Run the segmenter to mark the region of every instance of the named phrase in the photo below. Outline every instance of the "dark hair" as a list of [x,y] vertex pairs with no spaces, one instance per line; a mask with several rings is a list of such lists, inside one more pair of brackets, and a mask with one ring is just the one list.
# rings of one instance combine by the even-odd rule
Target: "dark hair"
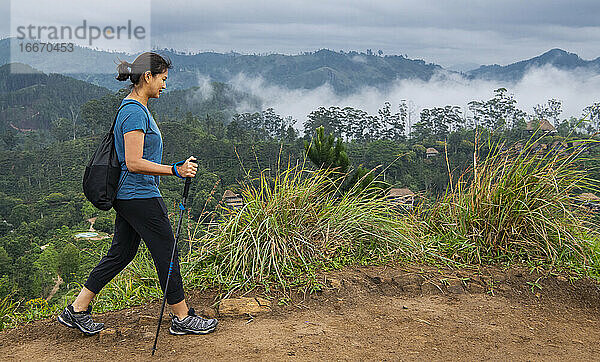
[[133,63],[129,63],[120,59],[117,68],[118,74],[116,79],[120,81],[125,81],[130,79],[132,83],[129,88],[132,88],[139,83],[141,77],[146,71],[150,71],[152,75],[160,74],[172,67],[172,63],[170,59],[166,59],[154,52],[146,52],[141,54],[135,59]]

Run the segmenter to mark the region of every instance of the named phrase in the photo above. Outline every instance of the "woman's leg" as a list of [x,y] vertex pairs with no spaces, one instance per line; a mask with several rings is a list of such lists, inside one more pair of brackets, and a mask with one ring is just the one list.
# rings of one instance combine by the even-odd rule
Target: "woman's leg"
[[[122,203],[123,209],[122,214],[142,238],[147,246],[152,256],[158,275],[161,287],[164,292],[166,282],[170,267],[170,261],[174,243],[174,238],[173,231],[168,216],[168,211],[162,198],[132,200],[137,203]],[[175,252],[167,293],[167,302],[172,308],[174,314],[181,318],[186,318],[188,311],[187,304],[185,303],[183,285],[180,270],[178,255]]]
[[84,286],[75,300],[72,304],[73,308],[75,312],[80,312],[85,311],[87,310],[89,305],[95,296],[96,294],[88,289]]
[[[115,230],[111,247],[106,256],[103,257],[98,265],[91,272],[84,286],[76,299],[72,304],[75,312],[85,311],[96,294],[111,280],[131,262],[137,253],[140,241],[140,236],[118,211],[115,220]],[[115,202],[115,208],[117,211],[117,204],[122,201]]]
[[176,315],[179,319],[183,319],[184,318],[188,315],[188,311],[189,309],[186,303],[185,299],[180,302],[170,305],[172,311],[174,315]]

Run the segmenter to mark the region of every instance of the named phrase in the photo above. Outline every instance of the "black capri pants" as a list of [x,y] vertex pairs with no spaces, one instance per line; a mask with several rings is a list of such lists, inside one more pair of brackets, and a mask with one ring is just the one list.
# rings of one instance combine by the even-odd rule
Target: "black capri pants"
[[[164,291],[170,264],[170,259],[174,244],[174,237],[168,216],[168,211],[161,197],[142,199],[114,200],[113,206],[116,212],[115,227],[112,243],[107,255],[103,257],[98,265],[93,269],[84,285],[88,289],[97,294],[111,280],[131,262],[136,254],[142,238],[150,252],[157,270],[161,288]],[[180,270],[178,255],[176,251],[167,293],[167,303],[175,304],[180,302],[185,298]]]

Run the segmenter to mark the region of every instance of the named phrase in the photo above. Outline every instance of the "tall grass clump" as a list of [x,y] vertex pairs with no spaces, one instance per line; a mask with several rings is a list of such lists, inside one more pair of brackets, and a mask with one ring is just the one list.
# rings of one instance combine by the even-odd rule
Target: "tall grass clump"
[[426,237],[433,240],[438,253],[455,261],[471,264],[502,262],[530,262],[557,265],[575,265],[595,268],[596,258],[593,240],[597,240],[597,231],[587,222],[585,213],[573,200],[573,196],[583,190],[596,188],[598,182],[589,178],[585,169],[581,168],[582,148],[571,148],[562,152],[536,151],[535,142],[529,142],[523,150],[503,149],[501,143],[493,146],[488,154],[478,165],[462,176],[455,185],[449,185],[448,191],[430,210],[421,210],[416,217]]
[[17,316],[16,311],[19,305],[20,304],[12,299],[13,295],[10,294],[0,299],[0,331],[7,327],[15,325],[17,321]]
[[255,181],[242,184],[243,207],[238,210],[230,210],[216,227],[194,242],[197,246],[189,272],[198,278],[198,282],[209,280],[227,290],[260,286],[267,288],[276,285],[286,288],[294,286],[310,284],[316,269],[333,268],[355,263],[375,263],[399,256],[416,256],[418,249],[404,223],[394,215],[385,199],[376,193],[368,190],[339,195],[338,178],[329,170],[310,171],[298,166],[291,167],[270,178],[265,171]]

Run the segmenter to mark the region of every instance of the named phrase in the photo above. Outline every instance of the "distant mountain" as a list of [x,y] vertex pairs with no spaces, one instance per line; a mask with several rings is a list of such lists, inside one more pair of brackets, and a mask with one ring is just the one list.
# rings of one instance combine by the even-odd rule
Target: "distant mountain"
[[459,63],[448,66],[445,69],[458,72],[462,72],[464,73],[472,70],[479,67],[481,65],[476,63],[470,62],[465,62],[463,63]]
[[[277,85],[291,89],[313,89],[328,83],[339,94],[348,94],[366,86],[384,89],[398,79],[418,79],[427,81],[435,74],[449,74],[459,71],[468,78],[500,81],[509,83],[519,81],[530,68],[549,65],[566,70],[586,70],[600,75],[600,58],[590,61],[581,59],[578,55],[559,49],[553,49],[539,56],[504,66],[496,65],[486,65],[464,72],[472,63],[458,64],[447,70],[438,65],[395,55],[379,56],[370,51],[363,53],[355,52],[335,52],[327,49],[295,55],[272,54],[268,55],[245,55],[232,52],[224,54],[211,52],[195,54],[184,54],[165,49],[157,51],[173,60],[173,67],[168,80],[168,91],[189,89],[207,84],[207,80],[227,84],[241,75],[251,78],[262,78],[266,84]],[[127,82],[119,82],[115,79],[117,59],[133,61],[135,55],[76,47],[74,53],[30,53],[25,59],[28,65],[45,73],[58,73],[115,91],[127,86]],[[0,64],[11,62],[23,54],[19,50],[17,41],[3,38],[0,42]],[[13,86],[5,82],[35,83],[40,75],[32,74],[8,81],[0,78],[0,92]],[[11,45],[14,57],[11,58]]]
[[25,64],[13,63],[0,66],[0,131],[10,127],[14,129],[48,129],[52,120],[60,117],[71,118],[70,105],[78,109],[80,105],[92,99],[96,99],[110,92],[108,89],[96,86],[89,83],[58,74],[45,74]]
[[581,59],[577,54],[567,52],[560,49],[553,49],[541,55],[527,60],[521,61],[504,66],[496,64],[482,66],[476,69],[467,72],[467,75],[472,78],[510,82],[514,82],[520,80],[529,69],[537,67],[548,66],[552,66],[564,70],[587,70],[600,75],[600,57],[590,61]]
[[[249,77],[261,77],[268,83],[294,89],[312,89],[328,83],[339,93],[349,93],[363,86],[384,87],[396,79],[415,79],[429,80],[434,73],[443,69],[438,65],[394,55],[379,56],[369,51],[365,53],[353,52],[344,53],[323,49],[318,51],[299,55],[244,55],[236,53],[225,54],[208,52],[191,55],[177,53],[171,50],[158,51],[173,60],[174,68],[170,75],[168,83],[170,89],[184,89],[199,85],[208,76],[212,81],[227,82],[241,73]],[[132,61],[135,57],[122,53],[114,53],[76,47],[74,53],[29,53],[22,61],[46,73],[60,73],[114,90],[121,88],[126,84],[114,80],[117,58]],[[11,41],[3,38],[0,42],[0,62],[7,63],[11,61],[10,53]],[[12,44],[14,54],[21,55],[16,46],[16,41]]]

